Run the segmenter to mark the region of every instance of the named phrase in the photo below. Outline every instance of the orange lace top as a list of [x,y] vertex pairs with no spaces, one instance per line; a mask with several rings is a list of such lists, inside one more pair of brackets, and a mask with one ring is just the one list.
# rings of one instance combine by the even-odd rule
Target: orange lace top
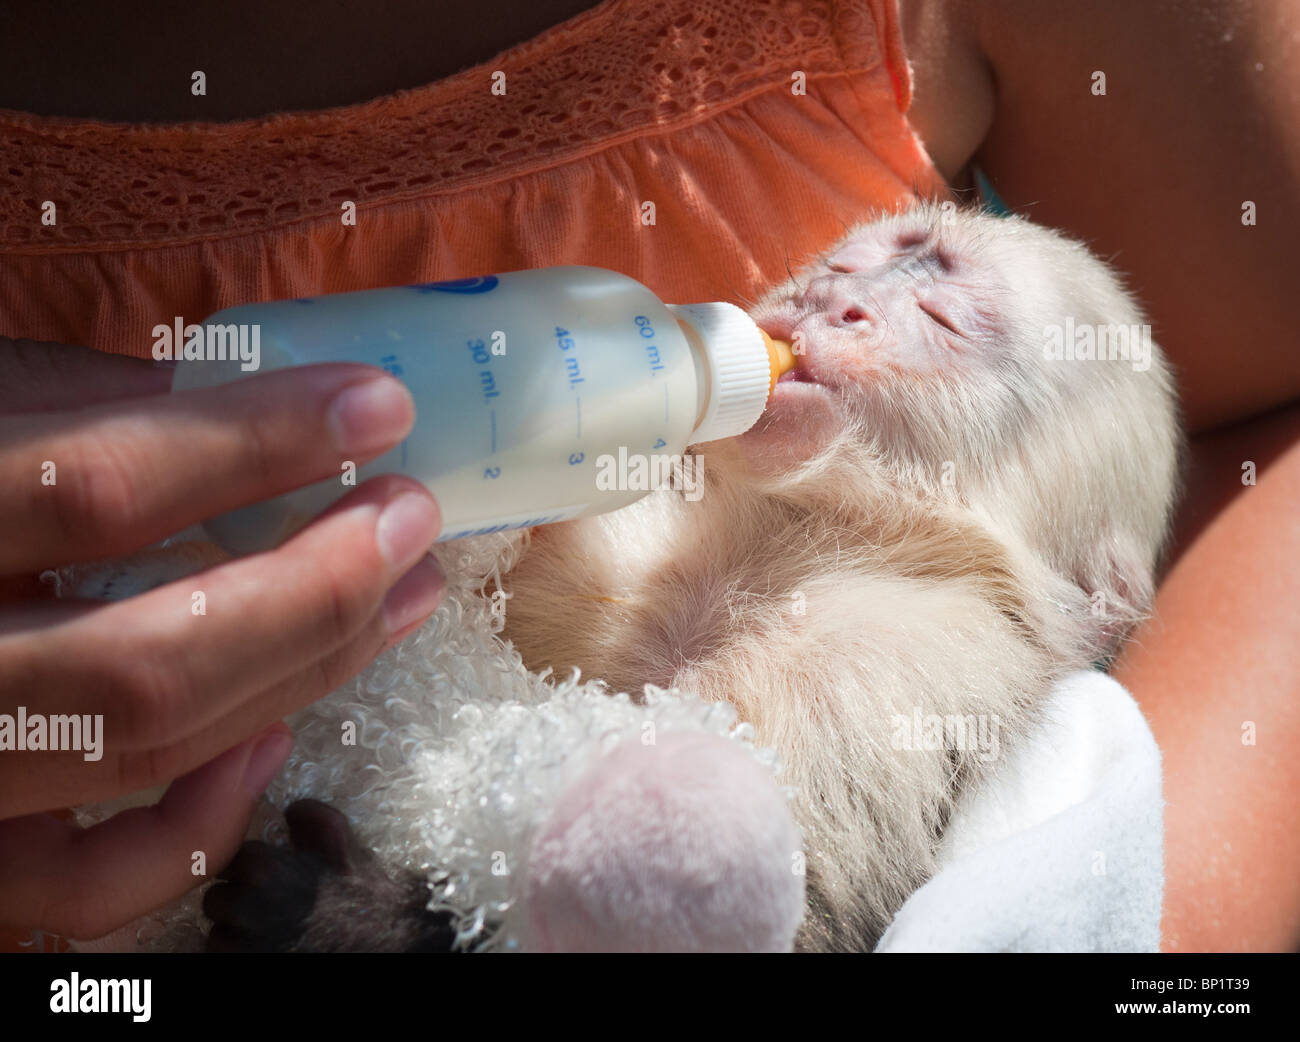
[[[894,0],[609,0],[486,62],[429,85],[341,108],[225,123],[125,124],[0,112],[0,333],[148,357],[158,322],[195,321],[234,304],[566,263],[606,266],[639,278],[669,302],[752,300],[802,259],[824,248],[869,211],[942,190],[941,180],[905,120],[911,89]],[[504,73],[505,94],[492,91],[498,73]],[[355,204],[355,225],[344,220],[348,203]]]

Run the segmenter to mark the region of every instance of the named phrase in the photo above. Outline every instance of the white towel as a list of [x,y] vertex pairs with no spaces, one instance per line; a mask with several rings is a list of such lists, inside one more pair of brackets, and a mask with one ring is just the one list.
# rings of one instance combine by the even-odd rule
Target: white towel
[[951,951],[1158,951],[1163,883],[1163,808],[1159,749],[1136,703],[1120,684],[1099,671],[1079,671],[1056,686],[1037,732],[1011,752],[1001,770],[960,800],[941,844],[939,872],[908,899],[877,946],[877,952]]

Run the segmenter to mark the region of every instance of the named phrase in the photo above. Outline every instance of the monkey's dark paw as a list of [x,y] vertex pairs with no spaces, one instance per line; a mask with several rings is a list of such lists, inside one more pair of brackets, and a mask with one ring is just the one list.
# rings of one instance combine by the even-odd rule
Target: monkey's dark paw
[[428,891],[423,879],[412,874],[388,873],[375,855],[359,844],[345,816],[315,799],[292,803],[285,814],[291,845],[277,848],[258,841],[246,842],[205,895],[202,910],[214,922],[206,945],[209,952],[250,951],[273,952],[450,950],[456,934],[450,913],[430,913],[425,907]]
[[290,806],[285,814],[292,846],[274,847],[259,841],[247,841],[204,896],[203,911],[214,923],[207,943],[208,951],[294,951],[314,910],[324,875],[351,875],[361,855],[345,816],[319,801],[301,800]]

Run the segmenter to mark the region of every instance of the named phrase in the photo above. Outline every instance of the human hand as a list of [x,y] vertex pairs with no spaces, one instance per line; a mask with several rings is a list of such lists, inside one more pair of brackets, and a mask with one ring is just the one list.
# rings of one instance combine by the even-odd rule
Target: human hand
[[[274,551],[228,562],[117,603],[42,598],[33,577],[44,568],[126,554],[215,514],[338,474],[342,460],[372,460],[405,437],[414,422],[414,405],[402,384],[370,366],[330,365],[272,372],[225,386],[167,395],[171,372],[136,360],[98,355],[85,349],[0,339],[0,577],[0,706],[15,736],[20,705],[29,718],[74,715],[101,725],[98,751],[22,751],[5,742],[0,719],[0,911],[0,922],[36,926],[71,937],[94,938],[172,899],[193,886],[192,853],[202,850],[212,872],[235,853],[257,798],[288,755],[292,739],[278,719],[327,693],[416,626],[437,606],[444,580],[427,552],[442,524],[434,499],[417,483],[392,475],[366,482]],[[157,806],[131,809],[85,831],[41,812],[137,791],[170,781],[172,785]],[[192,594],[204,592],[205,614],[191,613]]]

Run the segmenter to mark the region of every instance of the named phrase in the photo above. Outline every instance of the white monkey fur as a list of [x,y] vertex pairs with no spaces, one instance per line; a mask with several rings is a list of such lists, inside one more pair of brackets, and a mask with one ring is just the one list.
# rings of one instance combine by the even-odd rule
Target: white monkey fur
[[[844,370],[853,378],[835,437],[808,457],[773,461],[772,442],[800,435],[798,412],[746,453],[745,438],[703,446],[705,491],[699,502],[658,494],[620,512],[534,531],[532,549],[504,582],[513,594],[504,631],[532,667],[576,665],[626,691],[644,682],[672,685],[736,706],[760,744],[777,749],[805,836],[811,912],[799,937],[804,947],[870,947],[908,895],[931,874],[933,849],[956,792],[991,767],[972,749],[893,749],[895,715],[996,716],[1004,744],[1014,741],[1056,679],[1113,652],[1116,640],[1147,608],[1175,491],[1178,437],[1170,373],[1157,347],[1143,371],[1126,360],[1046,360],[1045,325],[1143,325],[1146,320],[1114,275],[1079,244],[1025,221],[925,208],[857,230],[827,256],[862,269],[864,281],[836,290],[823,260],[767,296],[752,313],[770,328],[790,319],[787,302],[809,286],[803,312],[813,364],[826,360],[835,336],[856,354]],[[909,277],[954,283],[948,317],[987,342],[969,369],[891,371],[885,364],[859,367],[861,331],[820,319],[835,297],[871,308],[894,239],[919,239],[918,226],[950,256],[951,272],[915,271]],[[903,335],[889,298],[879,336]],[[798,592],[806,610],[791,611]]]

